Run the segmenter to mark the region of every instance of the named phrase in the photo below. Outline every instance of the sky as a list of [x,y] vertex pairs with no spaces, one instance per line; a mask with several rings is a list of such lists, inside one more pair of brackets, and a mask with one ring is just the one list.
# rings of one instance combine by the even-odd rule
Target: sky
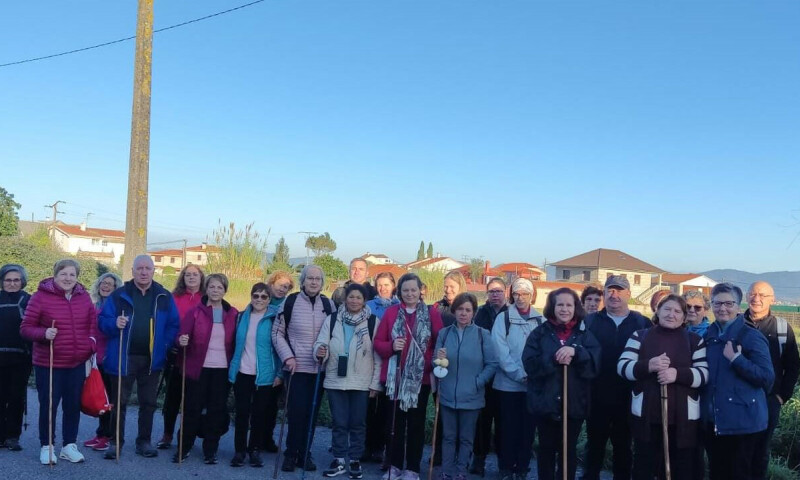
[[[367,252],[385,253],[400,263],[414,260],[421,239],[451,258],[481,257],[495,264],[513,261],[554,262],[597,248],[619,249],[670,272],[693,272],[727,267],[756,272],[800,269],[800,29],[800,2],[516,1],[270,1],[154,35],[148,241],[153,249],[209,239],[219,223],[250,224],[268,239],[269,249],[284,235],[293,257],[305,256],[303,231],[329,232],[339,246],[334,254],[345,260]],[[124,229],[133,81],[133,40],[76,54],[0,68],[0,183],[21,203],[20,218],[44,220],[53,210],[42,207],[61,199],[62,220],[96,227]],[[136,1],[67,1],[8,2],[0,19],[0,64],[85,47],[136,34]],[[161,28],[238,6],[249,0],[157,0],[153,25]]]

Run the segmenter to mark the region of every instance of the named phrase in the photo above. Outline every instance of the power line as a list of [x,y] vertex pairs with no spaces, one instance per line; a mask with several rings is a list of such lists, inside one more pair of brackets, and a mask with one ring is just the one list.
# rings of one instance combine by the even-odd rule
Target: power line
[[[53,58],[81,52],[112,45],[135,39],[136,35],[127,37],[86,47],[49,55],[1,64],[0,68],[27,63]],[[222,15],[260,3],[266,0],[256,0],[249,3],[245,4],[212,14],[162,28],[153,31],[154,34],[188,25]]]

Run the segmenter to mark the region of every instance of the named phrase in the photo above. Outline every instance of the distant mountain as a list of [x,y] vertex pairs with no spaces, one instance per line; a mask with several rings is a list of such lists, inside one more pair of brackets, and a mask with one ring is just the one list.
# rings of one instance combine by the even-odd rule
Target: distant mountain
[[777,300],[783,302],[796,304],[800,303],[800,271],[767,272],[758,274],[731,269],[719,269],[708,271],[702,273],[719,282],[725,281],[733,283],[744,290],[751,284],[756,281],[761,280],[768,282],[773,286]]

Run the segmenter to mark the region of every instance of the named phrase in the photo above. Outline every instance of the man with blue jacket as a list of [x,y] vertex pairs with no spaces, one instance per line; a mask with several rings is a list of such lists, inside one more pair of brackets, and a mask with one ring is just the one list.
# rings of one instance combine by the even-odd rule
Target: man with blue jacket
[[[179,329],[179,314],[171,293],[153,280],[154,266],[152,259],[147,255],[139,255],[133,260],[133,279],[112,293],[105,303],[98,320],[99,328],[108,339],[106,355],[103,365],[105,372],[112,377],[122,375],[121,406],[114,405],[112,420],[116,422],[116,414],[120,415],[120,425],[119,438],[114,438],[114,442],[120,442],[120,449],[124,443],[125,413],[134,383],[136,383],[139,407],[138,430],[135,453],[147,457],[155,457],[158,453],[151,443],[153,416],[156,409],[156,398],[160,372],[164,365],[167,351],[173,344]],[[116,404],[118,379],[113,377],[110,399]],[[107,459],[116,459],[116,449],[113,445],[103,456]],[[123,344],[120,362],[120,340]]]
[[742,289],[729,283],[719,283],[711,290],[712,308],[715,320],[706,333],[706,352],[709,365],[709,380],[702,395],[701,415],[706,427],[705,441],[709,460],[710,480],[756,480],[754,457],[763,431],[767,429],[768,413],[766,393],[770,390],[774,380],[774,372],[766,337],[756,329],[748,326],[740,312]]

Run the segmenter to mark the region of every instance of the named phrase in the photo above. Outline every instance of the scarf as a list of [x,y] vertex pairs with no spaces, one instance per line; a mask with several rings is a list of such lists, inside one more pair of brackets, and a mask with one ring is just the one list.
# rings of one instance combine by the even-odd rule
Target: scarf
[[407,345],[408,352],[402,370],[398,392],[395,391],[398,355],[392,355],[388,365],[386,387],[386,393],[389,398],[399,400],[401,410],[406,411],[417,406],[419,393],[422,385],[424,373],[425,356],[431,336],[431,323],[427,306],[421,300],[416,307],[416,319],[412,333],[406,322],[406,312],[403,304],[401,304],[398,315],[393,325],[391,333],[392,342],[398,338],[406,338],[406,332],[411,333],[411,340]]
[[565,324],[551,319],[549,321],[556,335],[560,341],[562,346],[564,345],[571,335],[573,330],[577,323],[575,319],[571,320]]
[[396,297],[384,298],[377,296],[373,298],[373,300],[377,306],[387,308],[399,302]]
[[687,322],[686,325],[687,330],[696,334],[702,337],[704,337],[707,331],[709,326],[709,322],[707,317],[704,317],[700,323],[696,325],[692,325]]
[[[364,335],[369,335],[368,326],[368,322],[367,321],[371,314],[370,308],[365,304],[361,311],[360,311],[355,314],[350,313],[345,306],[340,307],[336,314],[338,318],[336,320],[342,323],[342,325],[346,324],[350,326],[354,327],[354,335],[357,340],[356,351],[358,352],[362,350]],[[344,345],[345,352],[349,350],[349,345]],[[362,325],[360,328],[357,326]]]

